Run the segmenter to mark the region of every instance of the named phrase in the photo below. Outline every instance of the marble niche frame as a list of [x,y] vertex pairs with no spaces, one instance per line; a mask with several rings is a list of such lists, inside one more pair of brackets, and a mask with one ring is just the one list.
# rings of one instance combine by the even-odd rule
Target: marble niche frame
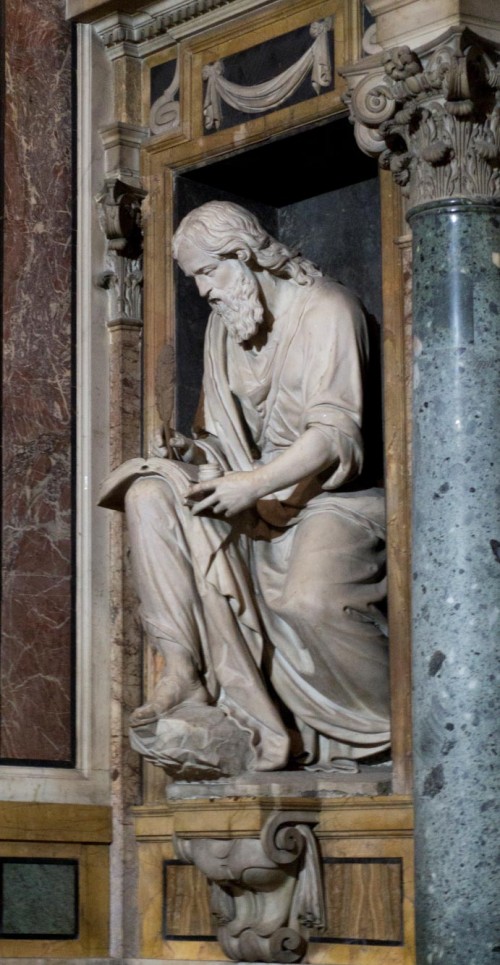
[[[145,141],[141,149],[142,184],[148,195],[144,215],[144,439],[149,439],[158,422],[155,400],[156,359],[165,341],[175,349],[175,294],[171,248],[174,210],[173,195],[176,175],[263,144],[273,138],[290,135],[346,114],[344,102],[345,84],[338,71],[361,56],[360,6],[351,0],[288,0],[206,31],[178,43],[179,73],[179,126]],[[393,184],[390,172],[380,171],[380,186],[382,225],[383,372],[384,436],[388,522],[388,551],[392,726],[393,730],[393,795],[411,794],[410,589],[410,416],[411,328],[409,316],[410,240],[405,228],[400,192]],[[311,100],[256,117],[244,123],[207,133],[203,132],[203,66],[328,16],[334,19],[335,82],[333,88]],[[164,775],[146,764],[144,803],[156,801],[164,794]],[[162,55],[158,52],[143,61],[143,91],[147,90],[150,68],[172,57],[166,50]],[[146,656],[146,688],[156,674],[152,657]]]

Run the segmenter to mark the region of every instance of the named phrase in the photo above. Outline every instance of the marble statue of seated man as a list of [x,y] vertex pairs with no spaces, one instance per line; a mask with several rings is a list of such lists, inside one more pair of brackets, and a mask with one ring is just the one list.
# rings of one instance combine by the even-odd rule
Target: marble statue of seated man
[[164,657],[165,671],[149,701],[133,713],[131,734],[134,747],[176,776],[191,778],[302,766],[349,768],[386,750],[390,742],[387,639],[383,610],[385,594],[384,506],[382,490],[363,484],[363,390],[368,359],[368,340],[363,310],[355,296],[267,233],[252,214],[234,203],[213,201],[193,210],[181,223],[174,237],[174,257],[212,307],[205,338],[203,394],[192,440],[166,427],[152,458],[125,463],[104,485],[102,505],[118,508],[124,499],[130,536],[132,564],[147,641]]

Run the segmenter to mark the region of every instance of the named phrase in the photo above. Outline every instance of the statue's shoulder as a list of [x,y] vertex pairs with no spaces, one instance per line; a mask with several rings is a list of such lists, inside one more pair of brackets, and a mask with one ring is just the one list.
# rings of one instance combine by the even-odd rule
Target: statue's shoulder
[[310,287],[305,309],[305,318],[313,322],[323,322],[327,324],[334,322],[338,323],[342,320],[349,323],[364,325],[365,318],[363,306],[357,295],[351,290],[340,283],[335,281],[327,276],[321,276],[315,279]]

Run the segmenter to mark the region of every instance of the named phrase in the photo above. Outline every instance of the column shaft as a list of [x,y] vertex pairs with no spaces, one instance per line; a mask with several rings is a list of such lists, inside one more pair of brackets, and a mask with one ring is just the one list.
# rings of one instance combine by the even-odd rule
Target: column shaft
[[415,207],[409,218],[414,235],[414,331],[415,335],[413,567],[414,728],[417,892],[417,944],[419,965],[492,965],[500,963],[500,929],[498,869],[500,688],[498,679],[500,643],[500,221],[500,203],[453,199]]

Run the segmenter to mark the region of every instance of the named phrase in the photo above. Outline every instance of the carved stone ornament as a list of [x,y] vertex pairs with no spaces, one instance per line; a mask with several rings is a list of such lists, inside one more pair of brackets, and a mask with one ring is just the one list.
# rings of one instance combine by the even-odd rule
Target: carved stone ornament
[[131,551],[130,557],[147,643],[164,658],[164,670],[152,691],[130,717],[133,747],[177,780],[210,780],[249,772],[304,768],[357,773],[360,761],[388,752],[390,741],[387,634],[385,617],[384,500],[381,489],[361,485],[345,498],[344,487],[362,474],[363,364],[358,350],[365,333],[365,320],[358,303],[346,289],[327,278],[313,264],[268,234],[252,213],[230,201],[212,201],[192,210],[179,224],[172,243],[174,258],[212,308],[205,333],[204,398],[190,439],[173,426],[173,397],[168,354],[160,357],[158,411],[163,426],[151,441],[151,457],[126,460],[101,484],[100,506],[126,512]]
[[306,951],[309,930],[324,930],[325,914],[319,853],[313,830],[318,818],[311,812],[280,812],[270,817],[264,826],[259,839],[175,839],[176,853],[180,859],[196,865],[210,881],[212,915],[217,925],[217,938],[228,958],[239,961],[291,963],[301,961]]
[[177,60],[173,79],[171,83],[165,90],[162,95],[153,102],[150,112],[150,130],[153,135],[165,133],[178,127],[180,120],[180,106],[178,98],[179,92],[179,60]]
[[451,30],[432,45],[425,46],[417,53],[404,46],[377,54],[344,72],[350,89],[345,99],[349,106],[358,144],[366,154],[380,155],[380,166],[391,170],[396,181],[410,199],[411,206],[448,197],[492,197],[500,195],[500,52],[467,29]]
[[158,10],[158,3],[149,3],[137,14],[116,14],[97,25],[97,29],[103,43],[108,49],[123,44],[131,45],[134,47],[160,40],[171,39],[176,30],[191,22],[195,23],[203,16],[224,7],[231,6],[235,0],[189,0],[174,5],[174,9]]
[[138,188],[133,188],[117,179],[106,183],[105,190],[96,198],[101,226],[107,240],[106,266],[98,280],[99,286],[108,290],[110,295],[109,316],[109,325],[121,320],[140,324],[142,317],[142,288],[143,284],[142,251],[141,205],[146,193]]
[[206,88],[203,110],[206,130],[219,129],[222,119],[222,101],[238,110],[247,113],[260,113],[278,108],[297,90],[309,73],[311,74],[311,85],[318,96],[324,88],[331,87],[332,73],[327,38],[328,32],[332,27],[332,17],[313,22],[310,26],[310,32],[313,42],[306,52],[293,64],[276,76],[266,81],[253,85],[241,85],[225,80],[223,60],[204,66],[202,75]]

